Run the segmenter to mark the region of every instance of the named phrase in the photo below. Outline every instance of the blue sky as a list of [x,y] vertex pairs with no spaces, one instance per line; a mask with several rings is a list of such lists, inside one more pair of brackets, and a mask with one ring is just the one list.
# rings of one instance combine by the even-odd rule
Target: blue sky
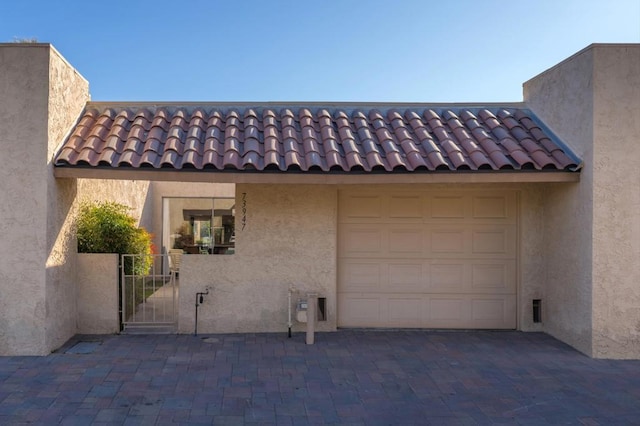
[[5,1],[0,4],[0,42],[9,42],[17,38],[33,38],[52,43],[89,82],[93,100],[110,101],[359,101],[430,102],[501,102],[522,100],[522,83],[592,43],[640,43],[640,0],[434,1],[429,0],[225,1],[54,1]]

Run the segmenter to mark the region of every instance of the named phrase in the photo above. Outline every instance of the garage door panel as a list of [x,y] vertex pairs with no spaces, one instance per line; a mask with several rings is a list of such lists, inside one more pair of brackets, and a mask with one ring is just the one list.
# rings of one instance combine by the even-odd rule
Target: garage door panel
[[467,321],[469,308],[468,307],[468,301],[462,296],[449,296],[431,297],[429,301],[429,314],[428,323],[435,327],[459,327]]
[[431,218],[436,219],[464,219],[466,215],[465,211],[466,203],[465,197],[460,195],[456,196],[449,196],[444,195],[440,196],[434,196],[430,198],[431,214]]
[[423,292],[444,293],[510,294],[515,292],[515,283],[516,273],[514,260],[501,261],[489,260],[475,260],[461,259],[457,261],[453,261],[410,259],[399,261],[392,259],[355,259],[343,259],[339,273],[342,291],[347,291],[391,293]]
[[398,226],[366,224],[346,224],[341,226],[339,244],[340,258],[404,258],[408,257],[417,258],[424,258],[428,247],[426,231],[422,225],[409,224]]
[[471,305],[472,318],[475,320],[486,321],[499,321],[501,322],[504,317],[505,311],[505,304],[503,299],[473,299]]
[[385,271],[383,270],[386,265],[375,262],[360,262],[356,261],[352,261],[344,262],[341,267],[339,272],[339,276],[342,291],[351,292],[381,292],[383,288],[380,283],[385,279]]
[[422,322],[421,317],[421,299],[413,297],[409,298],[389,297],[387,300],[388,322],[388,326],[393,327],[420,327]]
[[500,329],[507,328],[512,329],[516,327],[516,300],[515,295],[507,295],[500,298],[491,298],[488,296],[477,296],[471,300],[471,323],[478,328],[487,328]]
[[426,320],[427,327],[474,329],[472,328],[491,329],[515,329],[515,295],[508,295],[497,297],[478,295],[448,295],[446,296],[432,296],[429,300],[429,316]]
[[477,255],[487,255],[505,257],[515,257],[515,227],[508,225],[506,226],[495,226],[491,227],[485,226],[474,226],[471,235],[472,254]]
[[437,228],[431,229],[430,233],[431,253],[436,254],[443,254],[452,255],[450,254],[464,255],[467,250],[466,247],[466,242],[469,238],[466,238],[467,231],[463,228]]
[[389,254],[398,253],[413,253],[422,256],[424,249],[424,241],[422,227],[404,227],[402,228],[393,228],[389,229],[389,234],[388,238],[389,242]]
[[492,230],[488,231],[474,231],[472,234],[473,241],[472,245],[473,249],[473,253],[477,253],[503,254],[507,253],[507,236],[505,230]]
[[472,208],[471,211],[474,221],[498,223],[515,223],[516,216],[515,201],[515,195],[512,193],[497,194],[493,193],[487,193],[483,194],[477,194],[471,197]]
[[466,279],[465,275],[465,264],[462,262],[453,262],[441,263],[433,261],[429,267],[430,275],[429,279],[430,285],[429,291],[434,292],[445,293],[460,292],[464,291],[466,287],[465,284]]
[[358,227],[350,226],[343,229],[344,237],[340,249],[344,256],[379,256],[387,251],[385,241],[385,231],[379,227],[370,227],[372,226]]
[[340,202],[344,203],[344,207],[343,211],[347,219],[380,219],[384,217],[382,206],[383,205],[381,196],[377,195],[357,195],[343,198]]
[[473,218],[486,218],[503,219],[508,217],[507,205],[509,201],[503,196],[473,196],[472,206]]
[[449,294],[438,295],[418,294],[408,294],[400,297],[388,294],[383,294],[376,297],[367,296],[361,293],[353,294],[340,293],[339,298],[342,302],[338,309],[340,320],[342,327],[376,327],[387,328],[394,327],[464,329],[512,329],[516,327],[515,316],[515,295],[493,296],[465,294],[461,295]]
[[491,293],[515,293],[516,289],[515,287],[516,279],[515,261],[492,262],[494,263],[475,261],[471,266],[471,286],[474,293],[485,291]]
[[389,263],[387,267],[388,273],[388,285],[384,285],[386,292],[393,293],[418,293],[428,290],[428,283],[425,278],[427,275],[424,270],[429,267],[422,262],[408,263]]
[[423,197],[417,195],[415,196],[390,196],[388,213],[390,218],[398,220],[405,219],[410,219],[410,221],[419,221],[421,222],[424,215],[423,201]]
[[427,222],[445,222],[449,220],[458,222],[462,219],[468,222],[485,223],[507,223],[516,224],[515,194],[511,192],[503,193],[494,193],[488,192],[473,195],[461,193],[457,194],[444,194],[440,195],[424,193],[408,194],[357,194],[341,193],[339,199],[340,204],[339,219],[341,223],[368,223],[379,222],[383,223],[414,222],[418,221]]
[[341,302],[338,306],[338,316],[343,320],[343,326],[354,327],[375,327],[382,326],[386,321],[381,321],[381,300],[377,297],[368,297],[363,295],[353,294],[343,294],[339,296]]

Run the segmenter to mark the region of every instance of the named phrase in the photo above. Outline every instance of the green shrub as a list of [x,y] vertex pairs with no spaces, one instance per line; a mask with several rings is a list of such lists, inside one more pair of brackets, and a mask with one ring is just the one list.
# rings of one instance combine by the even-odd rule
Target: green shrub
[[80,210],[77,222],[78,253],[112,253],[141,255],[135,257],[135,262],[127,256],[124,267],[125,274],[147,274],[153,261],[152,256],[152,236],[143,228],[136,227],[136,219],[129,214],[130,207],[114,202],[104,202],[100,203],[84,203],[80,206]]

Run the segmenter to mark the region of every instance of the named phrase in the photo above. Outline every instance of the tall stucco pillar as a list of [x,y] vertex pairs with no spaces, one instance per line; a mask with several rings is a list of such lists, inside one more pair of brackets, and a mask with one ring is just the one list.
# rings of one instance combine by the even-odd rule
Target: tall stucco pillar
[[580,182],[576,184],[556,184],[545,188],[544,213],[544,238],[546,250],[545,311],[544,330],[591,356],[606,358],[640,358],[640,237],[640,177],[638,139],[640,132],[640,45],[592,45],[524,84],[524,101],[584,161]]
[[625,358],[640,359],[640,166],[640,67],[640,44],[594,47],[593,85],[594,89],[594,128],[593,237],[593,356],[600,358]]
[[56,149],[79,115],[89,97],[88,84],[60,55],[51,45],[36,43],[0,44],[0,144],[2,163],[0,170],[0,299],[0,355],[44,355],[59,346],[75,332],[75,246],[68,217],[75,199],[76,183],[72,180],[56,180],[53,176],[52,157]]

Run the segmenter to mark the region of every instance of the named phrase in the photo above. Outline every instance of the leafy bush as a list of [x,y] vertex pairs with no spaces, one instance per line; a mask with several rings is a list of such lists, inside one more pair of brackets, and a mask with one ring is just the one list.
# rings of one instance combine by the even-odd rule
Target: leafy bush
[[135,256],[135,262],[130,258],[126,258],[124,267],[125,274],[147,274],[152,264],[152,236],[143,228],[136,227],[136,219],[129,214],[130,207],[114,202],[104,202],[100,203],[85,203],[81,205],[77,225],[78,253],[103,253],[136,254],[141,256]]

